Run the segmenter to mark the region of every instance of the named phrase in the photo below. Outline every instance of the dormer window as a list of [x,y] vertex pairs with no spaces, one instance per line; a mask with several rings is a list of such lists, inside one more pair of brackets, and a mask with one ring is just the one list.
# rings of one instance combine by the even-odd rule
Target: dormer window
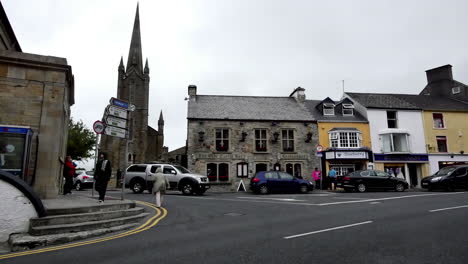
[[343,116],[353,116],[354,114],[354,105],[350,104],[342,104],[342,110],[343,110],[342,112]]
[[324,103],[323,106],[323,114],[326,115],[335,115],[334,111],[335,105],[330,103]]
[[460,88],[458,85],[457,87],[453,87],[452,90],[452,94],[459,94],[460,92]]

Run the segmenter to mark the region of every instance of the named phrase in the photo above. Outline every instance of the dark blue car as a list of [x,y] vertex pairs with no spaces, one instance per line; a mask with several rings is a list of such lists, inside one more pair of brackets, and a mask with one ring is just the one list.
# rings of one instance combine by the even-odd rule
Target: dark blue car
[[253,192],[263,194],[267,194],[271,192],[295,192],[306,193],[314,189],[314,184],[309,181],[297,178],[287,173],[279,171],[265,171],[259,172],[251,179],[250,184],[250,188]]

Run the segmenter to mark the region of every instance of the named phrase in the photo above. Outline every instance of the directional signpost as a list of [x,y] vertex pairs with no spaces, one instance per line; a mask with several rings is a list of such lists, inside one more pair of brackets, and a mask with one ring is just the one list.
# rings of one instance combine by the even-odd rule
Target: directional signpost
[[[94,130],[97,134],[104,134],[110,136],[118,137],[126,140],[126,153],[125,157],[129,156],[128,155],[128,145],[132,140],[128,141],[127,121],[129,117],[129,113],[136,109],[135,105],[129,103],[123,100],[112,97],[109,101],[109,105],[106,107],[104,115],[102,119],[103,122],[99,121],[96,121],[93,126]],[[123,201],[123,195],[124,179],[122,179],[122,189],[121,198]]]

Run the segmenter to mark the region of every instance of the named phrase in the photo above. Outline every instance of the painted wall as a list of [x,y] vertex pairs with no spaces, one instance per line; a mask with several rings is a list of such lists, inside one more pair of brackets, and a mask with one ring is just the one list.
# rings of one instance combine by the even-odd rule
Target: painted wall
[[28,198],[24,196],[24,194],[12,185],[4,181],[0,180],[0,219],[0,244],[4,244],[7,243],[10,234],[15,233],[27,232],[29,227],[29,218],[39,217],[38,216],[34,207]]
[[331,129],[336,128],[344,127],[351,128],[355,128],[359,130],[362,134],[362,147],[366,147],[371,148],[371,141],[369,123],[356,123],[348,122],[350,123],[336,122],[338,123],[332,122],[318,122],[319,144],[325,149],[330,147],[330,142],[328,133]]
[[[439,136],[447,136],[447,147],[449,153],[460,153],[460,151],[464,151],[464,153],[468,154],[468,112],[448,112],[424,111],[423,113],[426,141],[428,145],[428,153],[438,153],[436,137]],[[433,117],[433,113],[442,113],[444,121],[445,128],[434,128]]]
[[[421,111],[399,110],[397,111],[398,129],[406,129],[409,133],[409,139],[410,153],[426,153],[426,147],[423,124],[423,120]],[[382,147],[379,138],[379,133],[383,130],[388,130],[386,110],[374,109],[368,109],[367,112],[371,134],[372,149],[374,153],[382,153]]]

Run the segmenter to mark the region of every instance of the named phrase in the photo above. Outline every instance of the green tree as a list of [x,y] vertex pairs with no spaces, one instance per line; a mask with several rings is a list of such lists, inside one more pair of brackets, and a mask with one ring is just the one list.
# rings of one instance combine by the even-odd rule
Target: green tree
[[73,119],[70,119],[69,124],[68,136],[67,149],[67,155],[71,156],[73,159],[78,160],[90,158],[94,155],[93,151],[96,143],[96,136],[94,132],[86,127],[81,120],[76,122],[73,121]]

